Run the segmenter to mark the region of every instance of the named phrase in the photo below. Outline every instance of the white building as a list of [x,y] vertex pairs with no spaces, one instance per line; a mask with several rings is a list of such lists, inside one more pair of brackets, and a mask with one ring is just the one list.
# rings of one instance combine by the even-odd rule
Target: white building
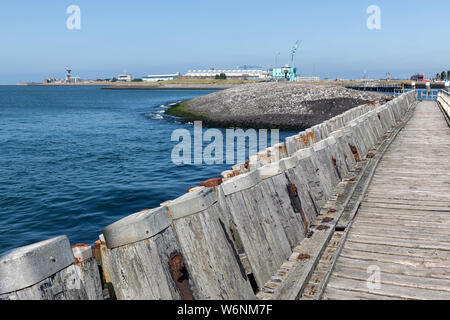
[[218,75],[222,74],[222,73],[226,75],[227,79],[233,79],[246,80],[244,79],[253,80],[266,80],[270,79],[270,73],[261,69],[244,69],[224,70],[220,70],[210,69],[208,70],[190,70],[183,76],[186,78],[214,79]]
[[154,82],[171,80],[178,79],[178,78],[180,75],[180,73],[174,73],[176,74],[172,74],[154,75],[149,75],[142,77],[142,80],[145,82]]
[[320,81],[320,77],[314,76],[297,76],[297,81],[300,82],[318,82]]
[[118,76],[118,81],[127,82],[131,82],[132,80],[132,75],[130,74],[123,74]]

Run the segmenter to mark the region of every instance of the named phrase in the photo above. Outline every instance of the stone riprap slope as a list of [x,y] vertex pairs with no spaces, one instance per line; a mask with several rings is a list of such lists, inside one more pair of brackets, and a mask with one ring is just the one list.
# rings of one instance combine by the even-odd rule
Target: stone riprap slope
[[283,83],[258,83],[238,86],[222,91],[199,97],[187,101],[182,105],[185,111],[194,115],[203,115],[205,126],[259,128],[277,128],[283,130],[303,130],[320,123],[359,105],[375,102],[382,104],[392,99],[392,97],[384,94],[357,91],[338,86]]

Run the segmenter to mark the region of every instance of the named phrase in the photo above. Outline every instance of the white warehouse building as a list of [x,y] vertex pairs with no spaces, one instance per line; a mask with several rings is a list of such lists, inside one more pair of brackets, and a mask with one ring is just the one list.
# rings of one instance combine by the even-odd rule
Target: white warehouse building
[[182,77],[187,78],[214,79],[218,75],[222,74],[222,73],[226,75],[227,79],[231,79],[246,80],[244,79],[253,80],[266,80],[270,79],[270,75],[268,71],[265,71],[261,69],[245,69],[223,70],[210,69],[208,70],[190,70]]
[[178,79],[180,75],[179,73],[174,73],[176,74],[170,74],[152,75],[148,75],[143,77],[142,80],[145,82],[154,82],[171,80]]
[[128,82],[132,81],[132,75],[130,74],[123,74],[119,75],[117,80],[123,82]]

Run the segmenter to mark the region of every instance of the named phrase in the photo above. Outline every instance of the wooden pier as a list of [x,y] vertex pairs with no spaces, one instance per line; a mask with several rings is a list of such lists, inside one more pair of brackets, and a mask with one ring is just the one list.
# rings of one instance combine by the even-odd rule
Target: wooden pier
[[247,163],[235,165],[220,177],[208,180],[177,199],[162,203],[160,207],[130,215],[106,227],[95,243],[93,252],[90,246],[80,244],[71,248],[67,237],[63,236],[13,250],[0,257],[0,300],[21,299],[102,299],[106,296],[118,300],[157,299],[191,300],[196,299],[242,300],[355,299],[450,299],[450,142],[450,93],[441,90],[436,101],[418,101],[416,92],[410,91],[384,104],[375,103],[362,105],[288,138],[283,142],[251,156]]
[[[450,161],[450,130],[436,102],[421,102],[416,108],[414,115],[397,137],[381,160],[365,197],[349,230],[342,248],[323,294],[323,299],[450,299]],[[378,279],[369,279],[370,275],[379,272],[379,283],[372,282]]]

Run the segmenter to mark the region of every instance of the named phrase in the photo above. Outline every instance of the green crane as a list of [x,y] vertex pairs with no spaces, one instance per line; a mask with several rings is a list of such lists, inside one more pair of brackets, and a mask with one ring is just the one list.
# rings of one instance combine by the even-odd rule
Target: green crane
[[298,48],[301,43],[301,41],[297,40],[294,46],[291,51],[291,67],[293,67],[294,57]]

